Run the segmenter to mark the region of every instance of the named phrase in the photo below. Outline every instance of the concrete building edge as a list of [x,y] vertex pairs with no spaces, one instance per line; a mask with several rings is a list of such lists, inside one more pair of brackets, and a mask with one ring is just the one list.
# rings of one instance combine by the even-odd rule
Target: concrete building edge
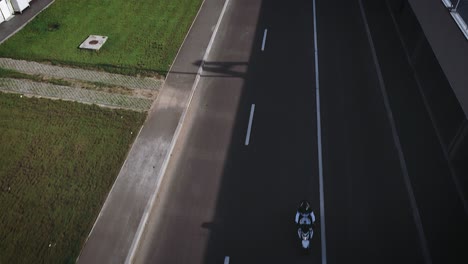
[[[431,30],[422,22],[425,15],[421,12],[416,11],[421,8],[420,3],[418,5],[418,0],[406,0],[410,6],[413,11],[416,18],[421,27],[421,29],[425,36],[438,62],[440,67],[444,73],[452,89],[465,116],[465,119],[468,119],[468,102],[461,101],[457,92],[452,83],[448,77],[447,69],[446,63],[444,63],[438,50],[440,50],[443,48],[437,46],[435,42],[435,37],[431,35]],[[459,28],[459,23],[453,17],[453,15],[447,7],[446,1],[442,0],[438,0],[442,6],[446,9],[447,13],[447,17],[450,17],[454,26],[456,26],[456,32],[464,36],[465,40],[467,40],[465,32]],[[421,0],[419,1],[425,1]]]
[[449,147],[449,155],[451,159],[454,159],[456,156],[456,154],[459,150],[461,145],[464,140],[467,140],[468,136],[468,120],[465,120],[461,126],[460,127],[453,141],[452,142]]
[[453,148],[457,149],[458,145],[460,145],[467,133],[461,133],[461,131],[465,131],[465,129],[467,122],[466,120],[461,124],[456,135],[448,147],[444,144],[439,127],[435,119],[434,114],[429,104],[423,88],[420,81],[420,78],[414,66],[407,46],[404,40],[399,28],[388,0],[385,0],[385,3],[388,10],[392,19],[393,24],[396,30],[401,44],[405,53],[405,56],[410,67],[417,84],[419,92],[421,96],[424,103],[425,108],[430,118],[432,125],[437,137],[445,158],[448,164],[452,180],[456,188],[458,196],[462,203],[466,214],[468,214],[468,202],[465,197],[463,193],[463,189],[460,182],[457,177],[457,174],[452,161],[453,160],[452,153],[454,153]]

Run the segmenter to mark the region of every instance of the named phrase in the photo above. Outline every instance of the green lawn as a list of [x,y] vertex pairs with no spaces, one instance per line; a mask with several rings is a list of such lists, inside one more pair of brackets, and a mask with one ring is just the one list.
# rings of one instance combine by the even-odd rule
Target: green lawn
[[[99,68],[107,71],[133,75],[138,74],[152,75],[158,73],[162,75],[166,74],[203,0],[140,0],[136,1],[122,0],[56,0],[50,7],[40,14],[22,30],[0,46],[0,57],[40,61],[49,61],[53,63],[70,65],[88,68]],[[110,37],[99,52],[78,49],[79,46],[89,35],[104,35]]]
[[0,93],[0,257],[0,263],[74,263],[82,245],[90,230],[106,196],[119,172],[130,146],[144,121],[147,114],[129,111],[104,109],[100,107],[56,100],[20,97],[20,95]]

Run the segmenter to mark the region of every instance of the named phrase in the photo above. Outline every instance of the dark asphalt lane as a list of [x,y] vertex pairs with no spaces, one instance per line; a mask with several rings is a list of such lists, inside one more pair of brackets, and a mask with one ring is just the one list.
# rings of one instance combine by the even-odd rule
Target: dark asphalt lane
[[[247,74],[244,85],[245,89],[234,128],[217,200],[215,228],[211,234],[206,251],[205,263],[213,263],[220,262],[220,256],[214,257],[218,254],[230,255],[232,263],[320,263],[320,235],[318,231],[313,242],[313,249],[309,256],[302,255],[298,247],[293,219],[297,203],[304,198],[311,200],[318,217],[319,202],[317,164],[314,75],[312,1],[292,1],[286,5],[281,1],[263,1],[262,3]],[[249,146],[244,146],[250,108],[255,103],[255,110]],[[265,29],[268,30],[263,53],[261,49]]]
[[[319,189],[317,157],[314,53],[312,0],[296,0],[292,1],[230,0],[220,28],[193,99],[141,243],[135,263],[223,263],[225,256],[230,256],[231,263],[322,263],[320,221],[309,255],[302,254],[298,246],[293,219],[297,203],[304,198],[310,199],[319,220]],[[358,0],[318,1],[317,6],[318,38],[324,162],[327,255],[328,263],[423,263],[424,259],[411,205],[378,78]],[[252,103],[255,109],[249,146],[244,145]],[[380,49],[382,43],[376,43],[378,54],[383,53],[390,57],[401,55],[397,48]],[[261,51],[264,29],[268,29],[265,50]],[[383,66],[384,76],[393,71]],[[418,191],[417,201],[423,199]]]
[[358,1],[319,1],[317,8],[319,57],[323,135],[326,220],[328,263],[421,263],[423,260],[407,192],[382,95],[380,91],[376,70],[359,7]]

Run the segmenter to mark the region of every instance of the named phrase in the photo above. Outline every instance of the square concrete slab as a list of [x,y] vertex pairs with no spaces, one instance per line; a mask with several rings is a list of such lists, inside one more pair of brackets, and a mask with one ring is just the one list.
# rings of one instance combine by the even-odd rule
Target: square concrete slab
[[94,50],[98,51],[104,44],[107,40],[108,36],[91,35],[78,47],[81,49],[87,49]]

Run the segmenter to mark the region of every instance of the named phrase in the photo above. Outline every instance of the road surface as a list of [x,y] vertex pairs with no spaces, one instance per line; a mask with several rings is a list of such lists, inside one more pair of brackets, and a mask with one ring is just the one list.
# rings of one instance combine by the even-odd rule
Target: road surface
[[[369,1],[346,0],[328,1],[317,0],[317,17],[314,17],[313,0],[271,1],[249,0],[229,0],[207,59],[176,146],[135,256],[135,263],[223,263],[228,255],[231,263],[448,263],[456,259],[463,262],[462,248],[466,243],[466,218],[445,164],[441,157],[423,106],[418,97],[410,98],[414,102],[400,101],[398,91],[414,88],[414,81],[404,61],[395,33],[386,27],[392,23],[386,9]],[[301,199],[310,199],[319,221],[310,254],[301,253],[295,232],[294,217],[296,206]],[[318,58],[319,72],[323,157],[324,199],[320,199],[316,104],[316,73],[315,62]],[[314,18],[317,24],[318,57],[314,52]],[[418,138],[427,148],[411,145]],[[414,133],[415,129],[425,134],[424,138]],[[322,201],[326,211],[319,210]],[[320,231],[324,225],[326,236]]]

